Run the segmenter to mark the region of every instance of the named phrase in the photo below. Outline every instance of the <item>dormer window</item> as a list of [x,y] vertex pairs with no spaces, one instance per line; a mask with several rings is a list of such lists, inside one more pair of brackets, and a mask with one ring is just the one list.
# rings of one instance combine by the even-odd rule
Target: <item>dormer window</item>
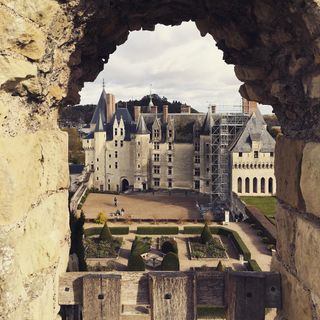
[[258,158],[259,156],[259,155],[258,151],[254,151],[254,158]]
[[116,127],[115,130],[115,135],[117,135],[118,131]]
[[124,132],[123,128],[121,128],[120,131],[120,135],[123,136]]
[[119,146],[118,145],[118,141],[116,139],[115,141],[115,147]]
[[159,130],[160,129],[154,129],[154,136],[155,138],[159,138],[160,135]]
[[159,142],[154,142],[154,148],[155,150],[159,150]]
[[172,138],[172,130],[168,130],[168,137],[171,138]]

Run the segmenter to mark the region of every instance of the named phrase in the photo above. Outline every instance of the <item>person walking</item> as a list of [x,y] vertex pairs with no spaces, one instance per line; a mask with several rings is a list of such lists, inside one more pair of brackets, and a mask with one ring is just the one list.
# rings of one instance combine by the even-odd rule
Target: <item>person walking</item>
[[117,207],[117,199],[118,198],[114,197],[114,206]]

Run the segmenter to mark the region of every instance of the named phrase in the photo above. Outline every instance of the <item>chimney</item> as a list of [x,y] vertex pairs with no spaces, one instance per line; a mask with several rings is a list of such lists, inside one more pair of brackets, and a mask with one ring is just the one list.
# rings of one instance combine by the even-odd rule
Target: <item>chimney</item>
[[157,113],[158,109],[157,111],[157,106],[151,106],[150,111],[152,113]]
[[181,111],[179,112],[183,113],[187,113],[190,114],[191,112],[191,106],[189,106],[185,104],[183,105],[181,105]]
[[168,105],[163,105],[163,123],[167,123],[168,121]]
[[106,114],[106,118],[107,123],[109,123],[112,117],[115,112],[115,96],[113,94],[107,93],[107,97]]
[[250,101],[244,98],[242,98],[242,112],[250,115],[256,111],[257,107],[257,102],[253,101]]
[[137,122],[138,122],[139,117],[141,113],[141,106],[134,106],[134,121]]

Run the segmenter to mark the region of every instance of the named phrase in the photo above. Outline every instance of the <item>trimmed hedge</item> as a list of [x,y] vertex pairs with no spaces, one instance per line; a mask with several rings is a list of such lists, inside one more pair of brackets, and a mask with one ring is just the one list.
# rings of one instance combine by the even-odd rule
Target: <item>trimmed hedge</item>
[[213,238],[209,227],[207,223],[206,223],[201,233],[201,236],[200,236],[202,244],[206,244],[206,243],[214,241],[213,240]]
[[249,271],[262,271],[262,270],[256,261],[257,260],[251,259],[248,262],[248,267]]
[[161,246],[161,251],[165,254],[169,253],[170,252],[174,252],[172,253],[178,254],[178,249],[177,242],[175,240],[171,239],[163,242]]
[[[251,253],[237,232],[223,227],[210,226],[209,228],[212,234],[215,234],[227,236],[231,237],[232,240],[234,244],[240,253],[241,254],[243,255],[245,260],[248,261],[251,259]],[[200,226],[187,226],[185,227],[184,228],[184,234],[200,234],[204,228]]]
[[143,258],[138,254],[134,253],[130,255],[128,261],[128,271],[145,271],[145,264]]
[[179,228],[177,227],[168,227],[170,226],[162,227],[144,226],[140,227],[137,227],[137,234],[156,235],[175,235],[179,233]]
[[149,251],[151,246],[149,242],[142,238],[140,238],[136,237],[133,242],[132,245],[131,250],[131,254],[136,254],[140,255]]
[[109,228],[107,224],[108,223],[105,223],[100,233],[99,238],[100,241],[106,241],[111,242],[113,241],[113,237]]
[[[112,235],[125,235],[129,233],[129,227],[109,227],[110,230]],[[93,227],[91,228],[85,229],[84,232],[85,236],[88,237],[95,235],[99,235],[101,231],[102,227]]]
[[179,271],[180,269],[180,265],[178,255],[172,252],[169,252],[163,259],[163,260],[161,264],[161,270],[164,271]]

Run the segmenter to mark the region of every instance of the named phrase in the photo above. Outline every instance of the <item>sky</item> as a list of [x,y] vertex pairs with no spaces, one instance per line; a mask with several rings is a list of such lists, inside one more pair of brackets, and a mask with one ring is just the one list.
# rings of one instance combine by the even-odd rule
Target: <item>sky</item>
[[[115,95],[117,101],[121,100],[140,99],[151,91],[161,96],[165,96],[169,101],[176,100],[186,103],[201,112],[206,112],[209,105],[217,105],[217,112],[237,112],[242,99],[238,92],[241,82],[235,77],[233,65],[227,65],[223,60],[223,53],[215,47],[215,42],[209,34],[202,38],[193,21],[174,27],[169,27],[158,24],[154,32],[146,31],[135,31],[130,33],[128,40],[111,55],[107,64],[94,82],[86,83],[81,93],[81,104],[96,104],[100,96],[104,78],[106,91]],[[272,113],[272,108],[267,106],[260,106],[262,113]]]

